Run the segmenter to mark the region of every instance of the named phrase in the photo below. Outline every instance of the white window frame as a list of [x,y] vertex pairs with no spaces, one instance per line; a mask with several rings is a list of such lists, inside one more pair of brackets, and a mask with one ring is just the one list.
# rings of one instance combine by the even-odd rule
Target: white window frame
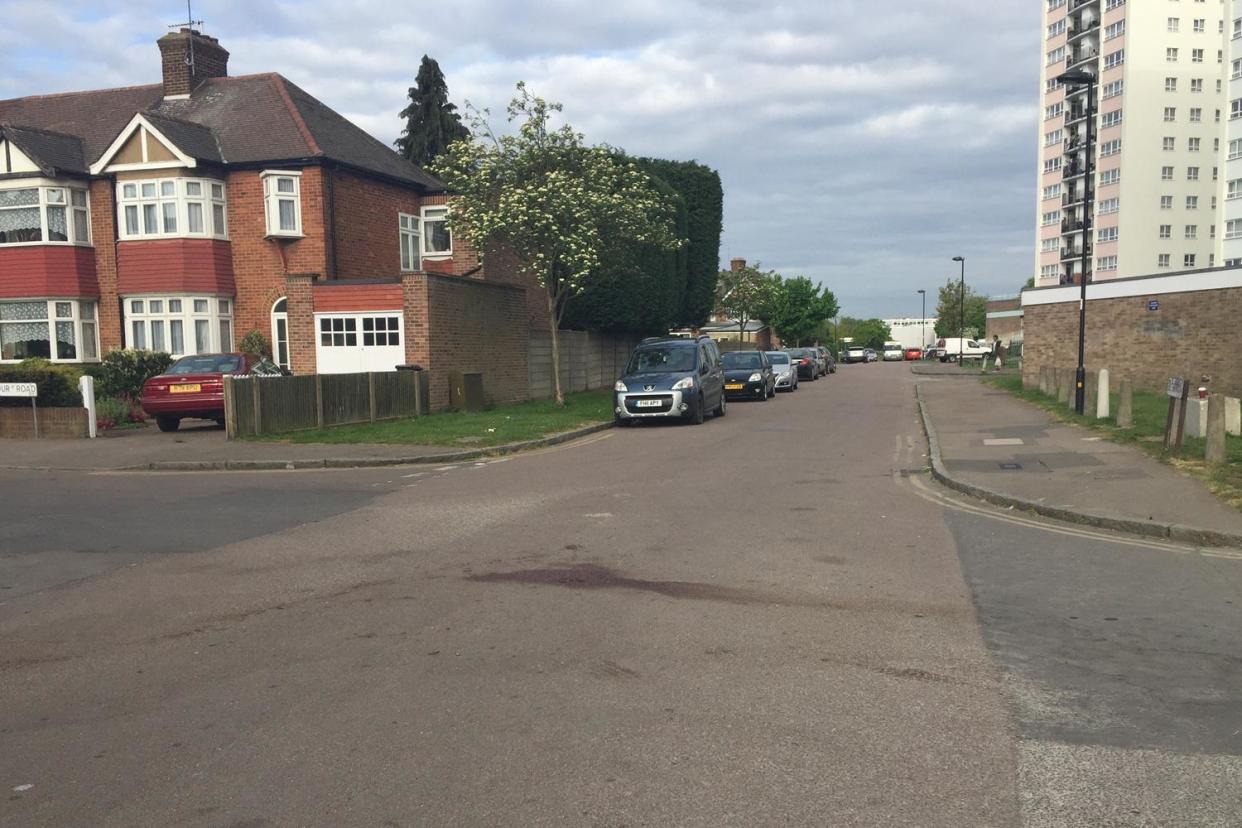
[[[27,299],[0,299],[0,304],[37,304],[45,301],[47,307],[46,316],[40,319],[0,319],[0,327],[9,324],[44,324],[48,325],[49,361],[60,363],[91,363],[100,361],[99,323],[98,318],[98,303],[95,299],[43,298]],[[56,332],[57,323],[72,324],[75,338],[76,355],[72,358],[60,357]],[[0,364],[15,364],[21,362],[22,358],[5,359],[0,350]],[[70,305],[70,315],[58,315],[58,305]],[[93,354],[87,356],[85,352],[88,343]],[[84,308],[90,308],[89,313],[84,313]]]
[[[37,200],[35,204],[0,207],[0,211],[39,209],[41,240],[24,242],[1,242],[0,248],[31,246],[71,246],[92,247],[90,219],[90,194],[84,185],[48,179],[33,179],[14,179],[0,182],[0,191],[37,190]],[[66,240],[50,240],[49,209],[61,208],[65,209],[66,231]],[[85,231],[85,240],[77,240],[79,228]],[[75,197],[81,197],[81,204],[74,204]]]
[[[152,351],[155,337],[152,322],[161,323],[164,348],[162,352],[178,357],[198,354],[232,352],[235,339],[235,297],[223,295],[170,293],[166,294],[134,294],[121,297],[126,347]],[[174,350],[172,331],[174,321],[181,323],[182,350]],[[205,347],[199,348],[198,322],[207,322],[207,333]],[[158,310],[152,310],[152,302],[159,302]],[[173,303],[179,303],[179,309],[173,310]],[[200,309],[199,303],[205,303],[205,309]]]
[[447,220],[449,209],[446,205],[434,205],[421,207],[420,216],[422,225],[420,229],[421,235],[420,245],[423,259],[445,259],[453,257],[453,242],[452,233],[446,227],[445,231],[448,235],[448,249],[435,251],[428,250],[427,245],[431,235],[428,231],[427,223],[442,222]]
[[[303,230],[300,196],[300,185],[301,171],[277,170],[264,170],[261,174],[264,195],[266,226],[266,236],[271,237],[300,238],[304,237]],[[281,227],[280,216],[280,205],[285,202],[292,203],[294,228],[287,229]],[[291,182],[292,191],[283,191],[279,188],[285,179]]]
[[[287,297],[281,297],[273,303],[270,314],[272,339],[272,359],[280,368],[290,369],[291,357],[289,343],[288,315],[287,310]],[[281,336],[281,322],[283,322],[284,337]],[[284,353],[281,359],[282,343]]]
[[[223,180],[210,178],[165,177],[153,179],[120,180],[116,184],[117,218],[117,235],[121,241],[178,238],[207,238],[227,240],[227,186]],[[145,213],[148,207],[154,208],[159,231],[152,233],[146,232]],[[191,204],[198,206],[201,213],[202,230],[190,231]],[[175,228],[169,231],[165,222],[167,208],[171,208]],[[130,232],[129,217],[134,216],[136,232]],[[144,187],[152,187],[153,195],[144,195]],[[199,190],[195,195],[190,191],[195,188]]]
[[421,259],[422,253],[422,220],[419,215],[403,213],[398,213],[399,249],[399,267],[402,272],[415,272],[422,269]]

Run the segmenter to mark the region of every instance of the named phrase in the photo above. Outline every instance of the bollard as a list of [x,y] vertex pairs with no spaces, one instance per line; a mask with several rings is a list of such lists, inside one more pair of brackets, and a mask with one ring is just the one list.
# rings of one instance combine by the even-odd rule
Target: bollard
[[1205,453],[1205,460],[1210,464],[1223,464],[1226,459],[1226,447],[1225,412],[1224,397],[1220,394],[1211,394],[1207,401],[1207,427]]
[[1133,394],[1132,379],[1125,377],[1120,380],[1119,395],[1119,402],[1116,421],[1118,426],[1124,428],[1131,428],[1133,424],[1132,398]]
[[1110,393],[1110,376],[1107,368],[1102,368],[1098,373],[1098,380],[1095,416],[1099,419],[1105,419],[1109,417],[1111,400]]
[[1067,406],[1070,411],[1076,411],[1076,391],[1077,373],[1075,368],[1068,368],[1066,374],[1067,396],[1065,401]]
[[1057,368],[1058,379],[1057,390],[1059,400],[1063,405],[1073,398],[1072,391],[1072,372],[1062,368]]
[[1041,366],[1039,370],[1039,389],[1041,393],[1047,395],[1049,392],[1049,371],[1048,366]]
[[1242,401],[1238,398],[1226,396],[1224,401],[1225,407],[1225,411],[1226,433],[1234,436],[1242,436]]
[[1084,398],[1083,415],[1089,418],[1093,418],[1096,416],[1097,404],[1098,380],[1097,372],[1093,371],[1086,371],[1084,379]]

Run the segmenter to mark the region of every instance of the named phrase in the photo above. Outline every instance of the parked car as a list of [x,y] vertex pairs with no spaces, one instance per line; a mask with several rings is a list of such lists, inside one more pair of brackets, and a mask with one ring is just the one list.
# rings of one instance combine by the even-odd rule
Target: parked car
[[944,337],[937,340],[937,347],[941,352],[939,357],[941,362],[958,361],[965,359],[983,359],[990,355],[991,347],[989,343],[982,343],[972,339],[955,337]]
[[775,378],[770,361],[764,351],[728,351],[722,355],[721,360],[724,371],[724,388],[726,397],[733,399],[760,399],[766,401],[775,395]]
[[700,425],[709,411],[716,416],[725,416],[724,374],[717,345],[711,338],[703,336],[696,339],[680,338],[647,338],[635,349],[614,389],[614,414],[617,424],[628,425],[639,419],[658,418],[681,418]]
[[922,349],[917,347],[905,348],[904,357],[906,361],[916,361],[922,359]]
[[866,353],[868,349],[861,345],[850,344],[846,348],[844,358],[844,362],[849,363],[867,362]]
[[879,358],[877,353],[874,349],[866,348],[865,351],[865,362],[869,363],[872,362],[878,361]]
[[249,375],[278,376],[284,373],[280,367],[264,357],[239,353],[218,353],[183,357],[172,364],[165,372],[146,381],[141,392],[141,407],[149,415],[154,417],[160,430],[166,432],[177,431],[183,418],[213,419],[223,426],[225,416],[223,382],[224,376],[244,376]]
[[809,348],[794,348],[787,351],[796,367],[799,377],[814,381],[820,376],[819,362]]
[[904,352],[900,343],[895,341],[884,342],[882,354],[884,361],[902,361],[904,358]]
[[792,392],[797,390],[799,374],[797,366],[788,351],[769,351],[765,353],[771,364],[775,382],[775,390]]
[[936,346],[931,346],[925,350],[922,356],[922,359],[928,361],[935,361],[940,359],[945,350]]
[[836,372],[836,358],[828,349],[822,346],[815,346],[815,349],[821,354],[823,362],[825,374],[831,374]]

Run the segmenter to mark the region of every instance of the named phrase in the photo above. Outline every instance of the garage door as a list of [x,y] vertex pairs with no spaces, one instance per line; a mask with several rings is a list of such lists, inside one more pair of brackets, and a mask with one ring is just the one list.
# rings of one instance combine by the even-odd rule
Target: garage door
[[401,313],[350,313],[346,314],[316,314],[317,340],[317,369],[319,373],[343,373],[391,371],[405,360]]

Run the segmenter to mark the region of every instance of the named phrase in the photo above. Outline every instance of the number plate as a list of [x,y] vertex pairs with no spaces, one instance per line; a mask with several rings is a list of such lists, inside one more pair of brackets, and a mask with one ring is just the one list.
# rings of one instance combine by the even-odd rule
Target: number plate
[[636,401],[636,407],[660,407],[663,405],[663,401],[656,399],[641,399]]
[[744,390],[745,385],[741,383],[731,383],[725,385],[726,390]]
[[184,393],[194,393],[201,392],[201,384],[194,383],[196,384],[185,384],[169,385],[169,392],[173,394]]

